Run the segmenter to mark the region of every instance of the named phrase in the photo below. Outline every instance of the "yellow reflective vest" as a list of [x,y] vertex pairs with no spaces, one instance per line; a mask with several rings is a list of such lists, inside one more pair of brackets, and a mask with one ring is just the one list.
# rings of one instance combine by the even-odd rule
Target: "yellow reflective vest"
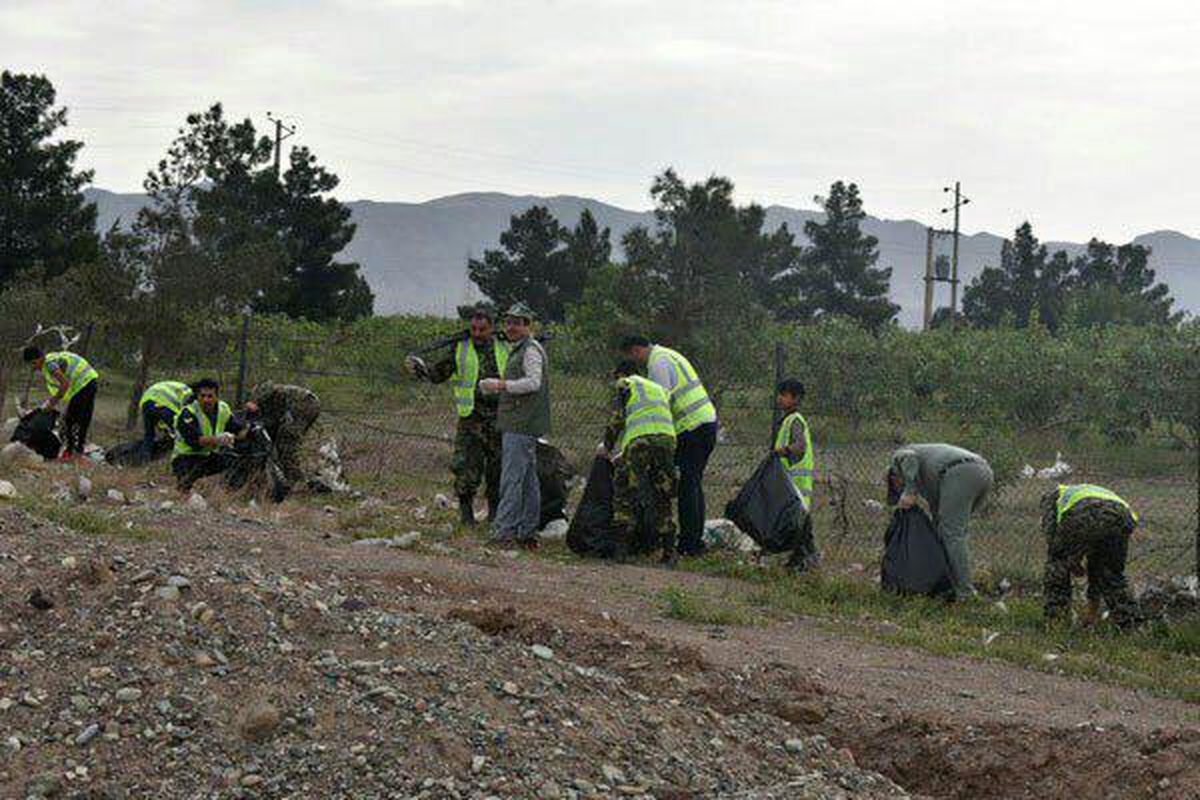
[[147,404],[153,402],[157,407],[170,409],[176,415],[180,412],[191,393],[191,388],[185,383],[177,381],[160,381],[147,388],[140,399],[139,408],[143,407]]
[[789,446],[793,437],[794,426],[798,425],[802,426],[805,445],[804,456],[796,460],[781,455],[782,465],[800,496],[806,509],[810,511],[814,490],[814,470],[815,460],[809,426],[804,417],[797,412],[792,412],[783,420],[777,433],[775,443],[776,449]]
[[69,382],[69,386],[62,400],[67,403],[81,390],[98,378],[98,372],[82,357],[68,351],[59,351],[46,354],[42,370],[45,378],[47,390],[52,397],[57,395],[60,387],[51,370],[52,363],[58,361],[64,361],[66,366],[64,371]]
[[[459,417],[463,418],[468,417],[473,413],[475,406],[476,387],[479,379],[480,367],[478,352],[472,340],[468,337],[458,343],[455,356],[456,369],[452,379],[452,383],[456,409]],[[504,377],[510,351],[509,343],[493,339],[493,347],[500,377]]]
[[191,447],[186,441],[180,430],[180,425],[184,416],[182,411],[190,411],[195,417],[199,424],[201,437],[213,437],[225,432],[227,426],[232,416],[231,408],[223,401],[219,401],[215,424],[203,410],[197,398],[188,405],[176,416],[174,448],[172,456],[172,460],[180,456],[197,455],[210,455],[216,452],[220,448],[210,447]]
[[1136,522],[1138,516],[1132,510],[1127,502],[1111,490],[1096,485],[1086,484],[1078,484],[1076,485],[1058,485],[1059,495],[1057,503],[1057,522],[1061,523],[1063,516],[1078,503],[1087,499],[1096,499],[1114,502],[1128,509]]
[[653,435],[665,435],[674,440],[676,436],[670,408],[669,396],[665,390],[655,382],[639,376],[630,376],[619,379],[618,386],[629,389],[629,396],[624,407],[624,427],[618,446],[618,451],[622,452],[637,439]]
[[671,410],[676,434],[681,434],[695,429],[704,424],[716,421],[716,410],[696,371],[687,358],[672,349],[657,344],[652,346],[649,359],[652,364],[665,357],[676,374],[675,386],[670,391]]

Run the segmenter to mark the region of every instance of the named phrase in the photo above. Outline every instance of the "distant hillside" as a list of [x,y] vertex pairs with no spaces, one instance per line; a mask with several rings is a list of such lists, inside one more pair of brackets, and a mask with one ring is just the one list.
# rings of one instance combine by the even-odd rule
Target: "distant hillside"
[[[511,217],[538,203],[546,206],[565,225],[574,226],[584,208],[589,209],[602,227],[611,227],[615,245],[626,231],[637,224],[653,225],[652,213],[626,210],[591,199],[567,196],[545,197],[507,195],[499,193],[471,193],[445,197],[421,203],[358,201],[348,203],[359,231],[343,255],[362,264],[376,296],[378,313],[417,311],[448,314],[459,304],[478,297],[466,275],[466,260],[498,245],[498,237],[508,226]],[[883,220],[871,217],[862,227],[880,240],[880,265],[893,267],[891,297],[902,306],[901,321],[907,325],[919,324],[923,294],[925,228],[920,222]],[[1134,241],[1153,249],[1152,263],[1160,279],[1168,283],[1180,308],[1200,313],[1200,240],[1174,231],[1158,231],[1137,236]],[[964,236],[960,243],[960,272],[965,284],[985,266],[997,264],[1003,237],[988,233]],[[92,189],[86,193],[99,206],[98,224],[102,231],[119,219],[127,224],[144,202],[143,195],[114,193]],[[818,212],[774,206],[767,209],[768,225],[773,229],[784,223],[803,241],[803,222],[820,216]],[[1047,242],[1051,250],[1082,251],[1084,244]],[[949,286],[938,285],[939,306],[949,303]],[[948,253],[949,238],[940,242]]]

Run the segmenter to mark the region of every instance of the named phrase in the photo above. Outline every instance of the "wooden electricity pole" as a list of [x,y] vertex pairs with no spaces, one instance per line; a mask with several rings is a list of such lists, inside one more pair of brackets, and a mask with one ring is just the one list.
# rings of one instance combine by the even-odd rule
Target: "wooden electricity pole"
[[[951,276],[951,307],[950,322],[951,330],[956,329],[956,324],[959,280],[958,275],[959,255],[960,221],[960,209],[971,201],[962,195],[960,182],[956,181],[954,185],[954,203],[952,207],[954,214],[953,241]],[[942,209],[942,214],[947,213],[952,209],[948,208]],[[951,191],[950,187],[944,187],[943,192]]]
[[285,125],[281,120],[273,116],[271,112],[267,112],[267,117],[273,123],[275,128],[274,143],[274,170],[277,180],[281,173],[281,147],[283,140],[290,137],[296,133],[296,128]]

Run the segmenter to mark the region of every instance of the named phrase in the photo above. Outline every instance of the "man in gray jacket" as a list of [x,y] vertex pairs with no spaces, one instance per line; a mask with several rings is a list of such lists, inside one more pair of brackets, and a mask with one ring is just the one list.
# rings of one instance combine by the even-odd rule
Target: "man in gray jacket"
[[543,347],[530,335],[534,314],[525,303],[516,303],[504,315],[504,326],[511,350],[503,377],[480,380],[479,387],[482,391],[499,393],[497,427],[502,437],[500,492],[499,502],[491,533],[494,542],[505,544],[516,542],[530,549],[538,547],[537,532],[540,514],[540,488],[537,472],[536,448],[538,438],[549,434],[551,418],[547,358]]
[[984,458],[965,449],[946,444],[913,444],[901,448],[893,453],[889,476],[889,500],[902,508],[912,507],[919,496],[926,500],[950,561],[956,598],[962,600],[973,595],[968,544],[968,523],[971,513],[977,509],[993,486],[993,472]]

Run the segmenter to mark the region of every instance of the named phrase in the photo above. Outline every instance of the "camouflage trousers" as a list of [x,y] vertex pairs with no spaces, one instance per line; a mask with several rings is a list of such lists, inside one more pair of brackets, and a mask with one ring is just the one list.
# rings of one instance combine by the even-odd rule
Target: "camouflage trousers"
[[1087,582],[1087,598],[1095,603],[1103,599],[1110,612],[1110,618],[1116,625],[1126,625],[1140,619],[1139,610],[1128,589],[1125,573],[1129,539],[1134,527],[1134,521],[1126,508],[1112,501],[1088,499],[1080,502],[1066,513],[1047,535],[1047,557],[1044,575],[1044,611],[1048,619],[1061,617],[1070,610],[1072,598],[1072,574],[1082,560],[1086,560]]
[[630,443],[614,467],[613,525],[617,540],[626,552],[648,551],[660,546],[665,554],[674,554],[676,545],[676,527],[673,515],[673,502],[678,490],[678,479],[674,462],[674,443],[670,436],[647,436]]
[[454,476],[454,487],[457,497],[474,497],[480,485],[484,484],[487,498],[494,509],[498,501],[501,469],[501,437],[494,420],[471,416],[459,419],[455,438],[451,469]]

